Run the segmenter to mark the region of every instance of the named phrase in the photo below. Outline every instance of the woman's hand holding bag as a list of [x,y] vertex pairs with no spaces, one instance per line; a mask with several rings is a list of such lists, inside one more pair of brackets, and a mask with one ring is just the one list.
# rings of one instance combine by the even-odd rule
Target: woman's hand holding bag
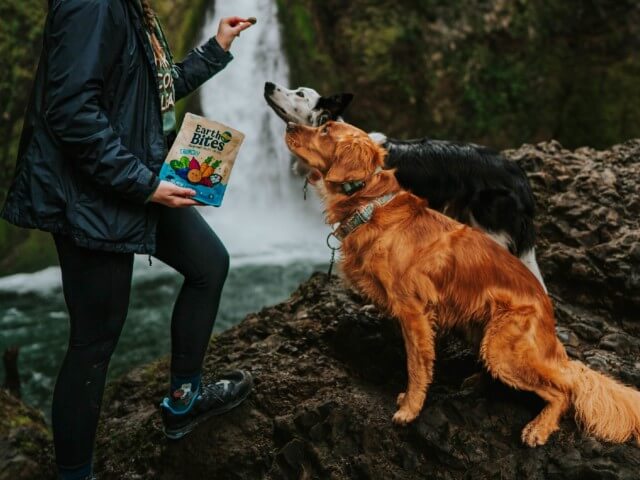
[[192,189],[180,187],[168,181],[162,180],[149,200],[153,202],[162,204],[171,208],[179,208],[199,205],[203,204],[191,198],[197,193]]

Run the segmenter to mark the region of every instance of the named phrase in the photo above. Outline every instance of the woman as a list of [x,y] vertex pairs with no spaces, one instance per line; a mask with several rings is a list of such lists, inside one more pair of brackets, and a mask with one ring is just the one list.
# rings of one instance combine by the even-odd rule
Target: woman
[[228,51],[235,37],[252,24],[239,17],[223,18],[215,37],[189,53],[184,61],[175,65],[148,0],[50,0],[42,53],[22,133],[15,176],[1,217],[19,226],[44,230],[53,233],[61,267],[63,290],[70,317],[70,343],[54,389],[52,416],[55,450],[61,479],[91,478],[93,445],[108,365],[127,314],[134,252],[153,255],[185,276],[174,308],[171,327],[172,348],[169,396],[160,403],[166,436],[175,439],[187,434],[202,418],[229,410],[246,398],[253,384],[249,373],[234,371],[215,382],[201,382],[201,368],[230,261],[225,247],[193,207],[197,202],[190,198],[195,192],[158,179],[156,175],[175,136],[175,103],[225,67],[233,57]]

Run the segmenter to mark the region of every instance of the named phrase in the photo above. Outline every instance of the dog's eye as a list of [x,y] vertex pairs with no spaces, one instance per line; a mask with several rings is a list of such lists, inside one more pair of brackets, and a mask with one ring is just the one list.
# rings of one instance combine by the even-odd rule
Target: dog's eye
[[328,126],[324,126],[321,131],[321,134],[324,135],[328,134],[329,130],[329,127]]
[[304,93],[302,92],[296,92],[296,95],[300,97],[304,98]]

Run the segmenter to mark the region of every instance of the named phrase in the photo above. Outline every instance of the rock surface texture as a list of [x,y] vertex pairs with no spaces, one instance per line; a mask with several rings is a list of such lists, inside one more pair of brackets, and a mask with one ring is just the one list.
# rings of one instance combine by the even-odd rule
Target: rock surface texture
[[43,415],[38,411],[25,405],[5,389],[0,387],[0,480],[34,479],[54,479],[53,452],[50,433],[47,428]]
[[[540,410],[544,403],[533,394],[514,391],[483,376],[477,382],[464,382],[467,377],[483,370],[470,348],[452,333],[439,338],[436,378],[419,420],[404,429],[391,424],[396,395],[406,384],[403,343],[395,321],[382,315],[357,294],[345,288],[339,279],[316,274],[296,291],[288,301],[249,316],[243,323],[214,339],[205,366],[210,373],[234,366],[252,370],[256,378],[255,394],[240,408],[205,424],[179,443],[170,444],[162,437],[156,406],[164,391],[167,366],[164,361],[137,370],[119,381],[111,390],[98,447],[100,468],[105,478],[136,478],[413,479],[636,479],[640,477],[640,449],[632,445],[611,445],[583,435],[569,414],[547,445],[532,450],[520,444],[520,431]],[[529,173],[538,201],[539,260],[556,305],[559,335],[571,356],[640,388],[640,230],[639,219],[640,141],[633,141],[602,152],[585,149],[566,152],[555,141],[505,152]]]
[[[105,402],[97,447],[97,470],[100,479],[424,479],[520,479],[533,480],[640,479],[640,449],[631,444],[611,445],[581,434],[570,414],[546,445],[532,450],[520,444],[520,431],[544,406],[534,394],[514,391],[483,375],[464,381],[482,369],[470,347],[453,333],[439,336],[435,379],[420,417],[408,427],[396,427],[391,422],[396,396],[407,385],[403,342],[395,321],[383,315],[334,277],[330,282],[324,274],[315,274],[283,303],[248,316],[241,324],[212,339],[205,370],[211,374],[229,368],[247,368],[255,374],[256,387],[249,400],[232,412],[205,423],[180,442],[167,442],[162,434],[157,405],[166,392],[167,359],[137,369],[112,384]],[[555,141],[505,152],[528,172],[538,201],[538,258],[556,307],[558,334],[571,356],[640,389],[640,197],[637,186],[640,176],[640,141],[631,141],[603,152],[585,149],[566,152]]]

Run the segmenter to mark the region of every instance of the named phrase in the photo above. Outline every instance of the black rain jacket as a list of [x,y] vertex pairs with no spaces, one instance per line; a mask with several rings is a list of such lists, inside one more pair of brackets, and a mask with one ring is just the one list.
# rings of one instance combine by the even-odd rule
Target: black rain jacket
[[[166,156],[168,147],[163,132],[156,70],[153,53],[144,28],[141,13],[133,0],[50,0],[44,34],[43,47],[23,127],[15,173],[1,216],[15,225],[70,235],[76,244],[87,248],[120,252],[155,253],[155,235],[158,205],[146,201],[159,183],[157,175]],[[226,66],[233,57],[212,38],[202,46],[194,49],[174,69],[176,100],[184,97]]]

